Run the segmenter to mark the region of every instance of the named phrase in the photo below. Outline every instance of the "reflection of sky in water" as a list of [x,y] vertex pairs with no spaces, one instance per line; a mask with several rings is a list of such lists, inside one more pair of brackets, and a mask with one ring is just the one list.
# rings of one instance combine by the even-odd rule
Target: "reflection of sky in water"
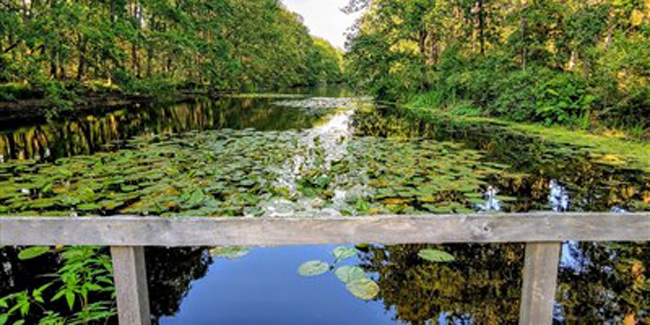
[[[350,193],[362,196],[366,187],[362,185],[349,189],[335,187],[331,205],[324,206],[326,202],[319,198],[313,198],[301,197],[297,184],[302,174],[314,169],[327,172],[327,177],[335,180],[339,177],[349,177],[349,175],[331,175],[330,171],[332,162],[344,158],[347,152],[348,144],[352,137],[351,123],[352,117],[355,113],[355,107],[362,104],[365,100],[348,98],[313,98],[305,100],[294,100],[278,102],[275,104],[291,107],[299,107],[314,110],[326,108],[336,108],[335,112],[326,118],[325,122],[302,132],[299,141],[307,150],[288,159],[283,167],[276,170],[278,177],[275,182],[278,185],[288,188],[291,194],[299,198],[294,202],[284,199],[273,199],[268,202],[261,202],[266,217],[285,217],[293,215],[309,217],[320,216],[340,216],[339,208],[343,206],[347,197]],[[360,168],[358,173],[363,173]]]
[[[217,259],[205,277],[195,282],[181,305],[181,310],[173,317],[161,319],[161,324],[281,324],[285,325],[322,324],[392,324],[393,311],[386,312],[381,301],[364,301],[356,298],[347,291],[344,284],[331,272],[313,278],[301,277],[297,272],[298,265],[308,260],[319,259],[326,261],[332,260],[331,251],[335,246],[317,246],[269,248],[257,248],[241,259],[231,260]],[[357,260],[351,259],[342,264],[355,264]]]

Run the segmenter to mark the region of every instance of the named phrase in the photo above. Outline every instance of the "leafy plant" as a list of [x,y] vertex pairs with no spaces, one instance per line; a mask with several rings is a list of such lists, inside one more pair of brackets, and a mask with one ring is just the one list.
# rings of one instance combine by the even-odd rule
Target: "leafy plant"
[[[112,266],[110,256],[104,253],[104,249],[100,247],[76,247],[51,248],[47,247],[32,247],[24,249],[19,253],[19,258],[25,260],[34,258],[47,253],[60,254],[62,265],[55,275],[55,279],[37,288],[10,294],[0,299],[0,325],[11,321],[15,324],[25,323],[21,319],[28,315],[32,310],[38,309],[44,315],[38,320],[39,324],[85,324],[97,321],[105,321],[112,318],[116,313],[114,298],[115,292],[112,275]],[[71,312],[65,315],[48,310],[48,305],[63,299]]]

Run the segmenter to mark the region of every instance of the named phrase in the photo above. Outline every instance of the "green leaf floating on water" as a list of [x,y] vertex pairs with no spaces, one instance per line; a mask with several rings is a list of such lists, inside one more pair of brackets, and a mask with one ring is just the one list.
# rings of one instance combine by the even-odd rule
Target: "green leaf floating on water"
[[340,266],[335,272],[338,279],[345,283],[351,283],[356,281],[365,279],[365,273],[361,267],[355,266]]
[[26,260],[35,258],[49,252],[51,248],[44,246],[34,246],[36,247],[31,247],[21,250],[19,254],[18,253],[18,258],[21,260]]
[[83,187],[78,190],[78,198],[83,202],[91,202],[95,199],[95,195],[94,190],[88,187]]
[[368,300],[375,298],[378,294],[380,289],[377,283],[371,280],[367,279],[360,279],[347,284],[346,286],[347,290],[351,293],[356,297],[361,299]]
[[359,251],[355,248],[353,247],[342,246],[338,247],[333,250],[333,254],[335,258],[335,263],[339,261],[347,259],[358,255]]
[[240,258],[248,254],[250,250],[246,247],[236,246],[224,246],[220,247],[216,247],[210,250],[211,257],[224,258],[231,259],[231,260],[235,259]]
[[187,204],[191,206],[195,206],[199,205],[204,201],[205,197],[205,196],[202,190],[198,189],[194,191],[190,197],[187,202]]
[[419,251],[418,256],[428,261],[437,262],[447,262],[454,261],[455,257],[452,255],[446,252],[440,250],[430,249],[424,249]]
[[312,260],[314,261],[309,261],[302,264],[299,268],[298,273],[302,276],[317,276],[322,274],[326,272],[330,269],[330,265],[328,263],[316,260]]

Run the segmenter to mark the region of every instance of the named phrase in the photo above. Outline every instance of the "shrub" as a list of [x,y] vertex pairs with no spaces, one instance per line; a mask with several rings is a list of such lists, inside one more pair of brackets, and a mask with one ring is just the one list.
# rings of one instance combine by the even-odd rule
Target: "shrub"
[[502,116],[518,121],[541,122],[548,125],[555,124],[578,124],[579,120],[589,113],[590,109],[594,106],[599,98],[589,93],[586,81],[572,73],[561,73],[542,67],[532,69],[513,72],[506,78],[496,83],[498,96],[489,106],[490,110]]
[[5,84],[0,84],[0,101],[11,101],[25,99],[33,98],[39,96],[39,94],[31,89],[28,85],[21,83],[7,83]]

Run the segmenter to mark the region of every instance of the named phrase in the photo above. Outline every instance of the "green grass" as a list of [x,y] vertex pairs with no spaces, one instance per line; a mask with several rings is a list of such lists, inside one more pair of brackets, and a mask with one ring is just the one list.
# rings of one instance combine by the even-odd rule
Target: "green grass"
[[650,142],[632,141],[619,137],[600,135],[583,130],[572,130],[559,126],[543,126],[535,124],[517,123],[495,118],[486,117],[466,116],[455,114],[451,111],[444,111],[407,105],[406,110],[422,120],[445,118],[474,123],[489,123],[504,131],[517,132],[536,137],[545,142],[585,147],[592,149],[594,154],[605,163],[616,164],[627,164],[631,167],[638,167],[650,173]]

